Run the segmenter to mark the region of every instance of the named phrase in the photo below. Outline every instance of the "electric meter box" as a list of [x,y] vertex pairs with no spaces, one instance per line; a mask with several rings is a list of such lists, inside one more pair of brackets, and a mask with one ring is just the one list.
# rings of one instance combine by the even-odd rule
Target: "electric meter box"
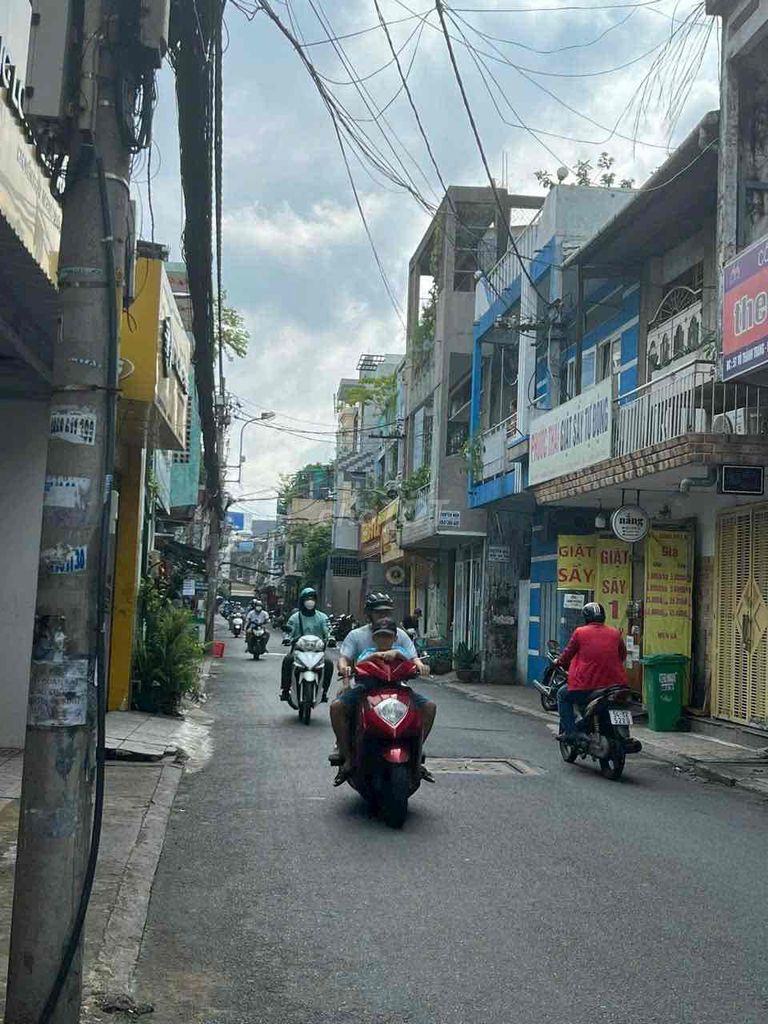
[[32,0],[31,20],[24,103],[25,116],[35,130],[39,132],[49,130],[61,124],[68,113],[69,93],[72,55],[76,52],[72,38],[72,0]]

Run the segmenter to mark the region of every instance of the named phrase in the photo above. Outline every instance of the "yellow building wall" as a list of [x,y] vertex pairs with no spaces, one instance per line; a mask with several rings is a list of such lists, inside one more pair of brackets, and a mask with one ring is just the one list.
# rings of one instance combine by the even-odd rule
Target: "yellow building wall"
[[130,690],[135,632],[144,493],[144,451],[136,445],[125,446],[122,458],[124,470],[121,475],[119,489],[119,512],[116,539],[115,566],[111,634],[108,710],[127,710],[130,706]]
[[150,404],[154,402],[158,376],[158,337],[163,265],[160,260],[141,257],[137,260],[136,271],[135,298],[129,310],[123,315],[120,335],[121,379],[121,394],[124,399]]

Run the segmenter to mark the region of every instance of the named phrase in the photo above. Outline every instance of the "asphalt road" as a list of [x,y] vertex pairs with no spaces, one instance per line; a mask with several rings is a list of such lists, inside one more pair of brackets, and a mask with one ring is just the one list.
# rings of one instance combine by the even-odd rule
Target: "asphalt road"
[[154,1003],[156,1024],[546,1024],[764,1024],[768,1018],[768,879],[766,851],[768,808],[759,798],[691,780],[641,755],[630,760],[624,782],[605,781],[594,768],[565,766],[545,725],[495,705],[478,703],[433,684],[422,688],[439,702],[439,720],[429,746],[433,756],[515,758],[544,771],[540,774],[439,774],[436,786],[421,786],[403,831],[392,831],[373,818],[349,786],[335,791],[326,758],[332,739],[325,706],[306,728],[276,695],[280,653],[254,664],[232,642],[210,687],[214,754],[206,768],[182,780],[155,884],[137,978],[137,996]]

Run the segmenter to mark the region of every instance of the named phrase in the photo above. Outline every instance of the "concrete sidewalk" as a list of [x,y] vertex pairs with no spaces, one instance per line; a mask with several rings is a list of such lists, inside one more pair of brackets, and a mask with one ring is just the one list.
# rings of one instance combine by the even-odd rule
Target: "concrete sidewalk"
[[[127,993],[139,952],[153,880],[164,841],[168,819],[182,772],[199,770],[211,758],[210,718],[201,705],[190,705],[179,718],[118,711],[107,716],[107,757],[105,807],[97,871],[85,928],[84,1020],[93,1019],[105,993]],[[0,1021],[4,1009],[23,760],[23,751],[0,749]],[[202,674],[204,683],[212,666],[207,659]]]
[[[632,735],[642,742],[645,753],[703,778],[744,789],[768,797],[768,736],[764,752],[715,737],[687,732],[662,733],[650,730],[647,726],[638,723],[633,726]],[[539,692],[534,687],[492,684],[470,684],[458,682],[454,673],[433,677],[429,681],[444,686],[480,702],[494,703],[547,723],[553,733],[557,732],[557,716],[542,709]]]

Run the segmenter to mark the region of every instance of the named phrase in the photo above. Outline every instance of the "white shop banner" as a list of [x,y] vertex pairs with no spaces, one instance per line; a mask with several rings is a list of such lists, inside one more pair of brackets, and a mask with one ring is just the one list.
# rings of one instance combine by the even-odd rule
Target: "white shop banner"
[[592,465],[610,457],[611,453],[612,381],[608,378],[570,401],[536,419],[532,425],[529,442],[529,484],[538,484]]

